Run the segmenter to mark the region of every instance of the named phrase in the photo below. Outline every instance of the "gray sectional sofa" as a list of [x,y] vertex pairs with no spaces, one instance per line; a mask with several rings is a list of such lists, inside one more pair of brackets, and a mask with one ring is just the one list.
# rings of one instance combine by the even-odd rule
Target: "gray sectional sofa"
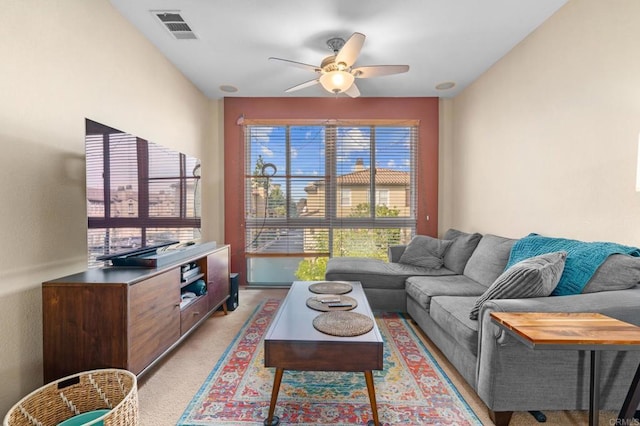
[[[467,233],[452,229],[447,232],[435,247],[431,244],[430,260],[440,258],[440,265],[427,262],[426,267],[415,263],[401,262],[408,246],[390,247],[388,262],[365,258],[333,258],[328,261],[326,280],[360,281],[374,311],[399,311],[408,313],[428,337],[440,350],[485,403],[494,422],[498,425],[507,425],[513,411],[552,410],[587,410],[589,406],[589,352],[569,350],[531,350],[496,326],[488,316],[492,311],[555,312],[599,312],[640,326],[640,259],[626,254],[611,254],[599,265],[580,294],[518,298],[496,298],[487,300],[479,306],[478,319],[470,319],[470,312],[480,297],[505,276],[512,249],[517,240],[489,234]],[[640,360],[640,351],[603,351],[601,358],[600,409],[619,410]]]

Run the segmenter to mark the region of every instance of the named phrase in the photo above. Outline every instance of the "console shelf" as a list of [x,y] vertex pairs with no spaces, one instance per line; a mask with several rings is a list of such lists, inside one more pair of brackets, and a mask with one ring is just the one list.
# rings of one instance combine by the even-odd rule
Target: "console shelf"
[[184,287],[204,277],[205,275],[204,273],[200,273],[196,275],[181,283],[181,287]]
[[[229,273],[230,246],[225,245],[155,268],[125,267],[113,267],[94,269],[42,283],[44,382],[50,382],[79,372],[103,368],[115,368],[126,369],[139,376],[145,373],[163,356],[173,349],[207,318],[221,306],[226,309],[226,301],[230,296]],[[203,278],[207,287],[207,293],[194,298],[187,304],[181,305],[182,287]],[[196,263],[201,272],[181,283],[181,266],[189,263]]]

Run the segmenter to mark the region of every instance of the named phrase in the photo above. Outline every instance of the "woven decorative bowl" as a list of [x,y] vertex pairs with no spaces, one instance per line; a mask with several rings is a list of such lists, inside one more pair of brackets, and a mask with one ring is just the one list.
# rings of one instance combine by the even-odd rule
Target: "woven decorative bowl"
[[352,291],[352,286],[350,283],[342,281],[325,281],[314,283],[309,285],[308,289],[312,292],[318,294],[344,294]]
[[366,315],[354,312],[340,311],[332,311],[323,313],[314,318],[312,322],[313,326],[319,331],[330,335],[344,337],[349,337],[361,335],[366,333],[373,329],[374,321]]
[[127,370],[113,369],[102,369],[84,372],[69,376],[50,383],[30,393],[12,407],[6,415],[3,422],[3,426],[54,426],[75,416],[88,413],[97,410],[110,410],[85,424],[90,425],[104,424],[106,426],[135,426],[139,423],[137,384],[136,376]]

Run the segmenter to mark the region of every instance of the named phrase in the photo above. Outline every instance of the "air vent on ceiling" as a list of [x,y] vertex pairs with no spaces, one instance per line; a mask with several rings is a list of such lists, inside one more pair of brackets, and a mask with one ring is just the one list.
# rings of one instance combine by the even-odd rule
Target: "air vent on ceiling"
[[177,39],[181,40],[190,39],[197,39],[197,37],[188,24],[184,20],[178,11],[152,11],[152,12],[169,32]]

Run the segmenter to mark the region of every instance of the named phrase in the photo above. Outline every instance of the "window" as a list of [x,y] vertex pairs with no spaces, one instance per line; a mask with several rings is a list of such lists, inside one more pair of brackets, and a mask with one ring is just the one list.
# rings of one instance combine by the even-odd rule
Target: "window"
[[347,188],[342,188],[341,191],[341,198],[340,205],[344,207],[350,207],[351,205],[351,190]]
[[323,279],[326,261],[331,256],[366,256],[386,259],[388,245],[407,243],[415,231],[415,154],[417,143],[417,126],[412,123],[385,124],[353,123],[271,125],[267,123],[245,124],[245,219],[247,267],[247,281],[251,284],[282,284],[297,280]]
[[[376,201],[376,205],[381,206],[387,206],[388,208],[389,202],[389,190],[387,189],[376,189],[376,195],[375,199]],[[367,203],[371,202],[370,201],[370,195],[368,192],[367,197]],[[407,196],[406,191],[404,195],[406,198]],[[407,206],[406,201],[405,199],[405,207]]]
[[102,262],[96,261],[96,257],[103,255],[167,241],[188,241],[200,238],[200,194],[198,169],[199,160],[87,119],[86,144],[88,234],[89,267],[102,266]]

